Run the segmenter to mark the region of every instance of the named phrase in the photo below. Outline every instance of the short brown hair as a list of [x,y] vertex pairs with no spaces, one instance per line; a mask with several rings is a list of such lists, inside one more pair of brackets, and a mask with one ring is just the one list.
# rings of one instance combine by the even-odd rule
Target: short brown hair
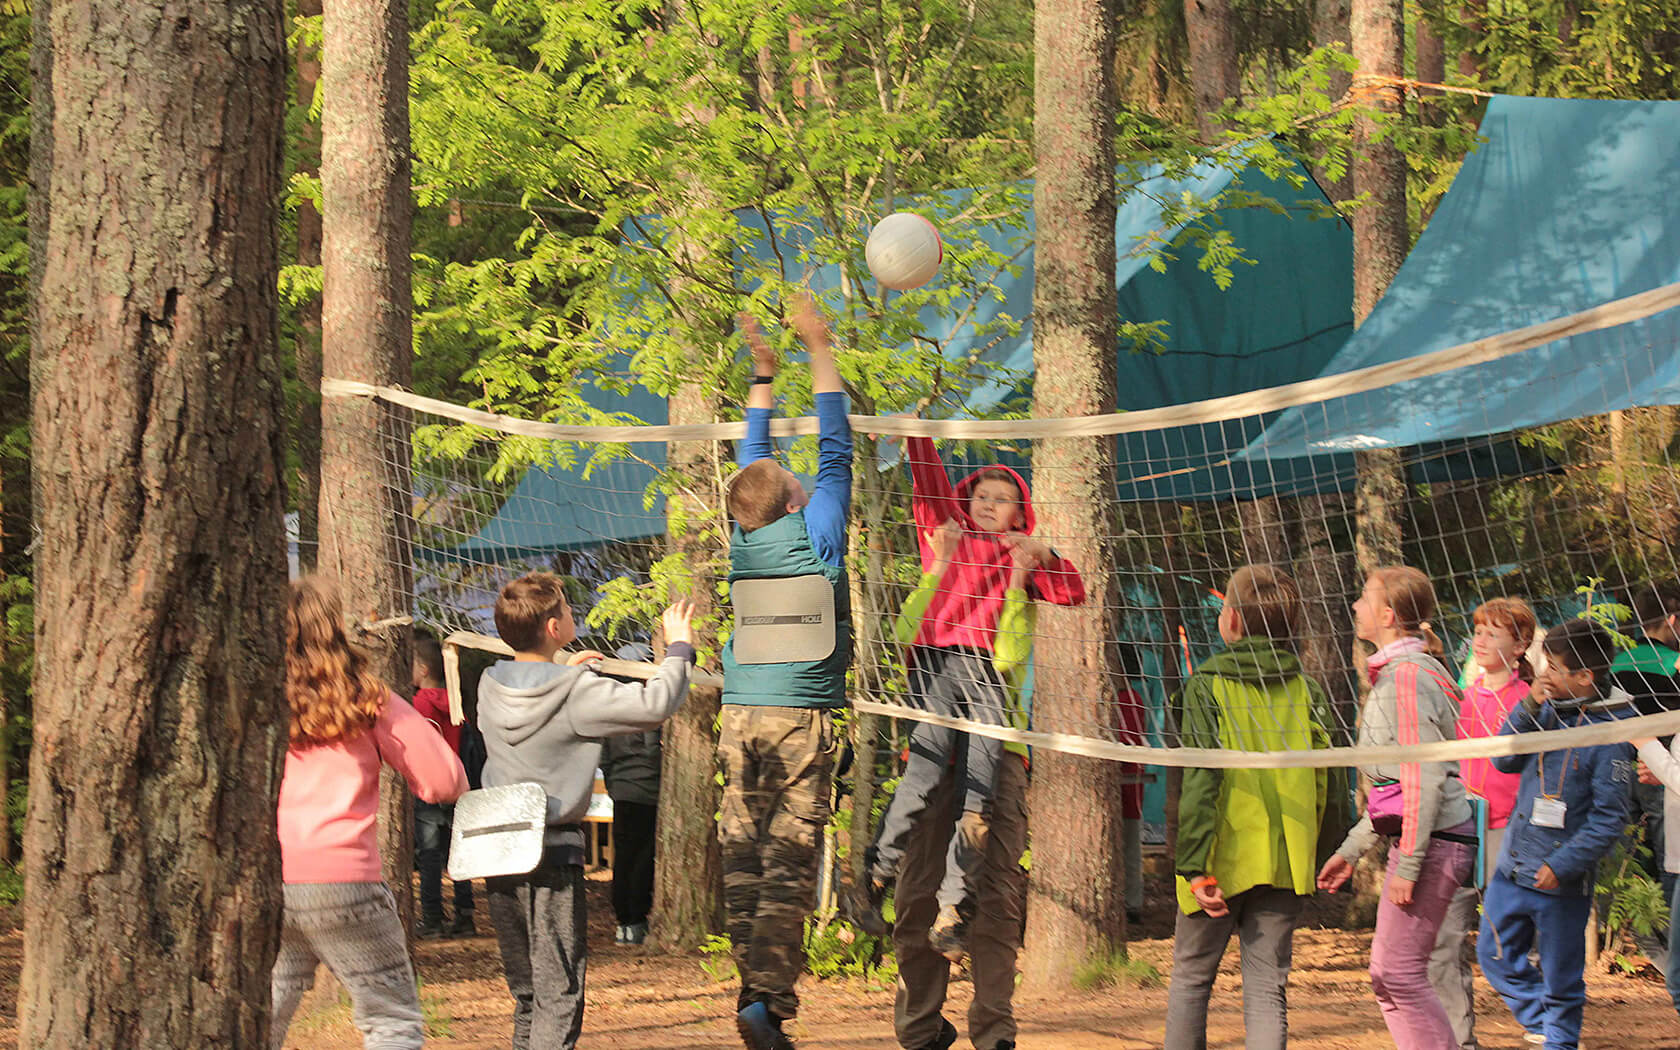
[[414,658],[425,670],[428,677],[436,681],[444,681],[445,674],[442,645],[436,637],[417,631],[414,638]]
[[774,459],[767,457],[755,461],[739,471],[729,482],[726,499],[729,513],[745,532],[750,532],[773,523],[786,515],[789,498],[789,477]]
[[517,652],[535,652],[540,648],[545,624],[550,618],[558,618],[567,605],[563,578],[553,573],[539,572],[525,575],[507,584],[498,595],[494,611],[494,617],[498,633],[503,641]]
[[1288,575],[1270,566],[1260,565],[1245,565],[1233,574],[1226,591],[1226,601],[1241,627],[1245,637],[1265,637],[1277,642],[1291,642],[1297,634],[1302,614],[1302,605],[1297,585]]

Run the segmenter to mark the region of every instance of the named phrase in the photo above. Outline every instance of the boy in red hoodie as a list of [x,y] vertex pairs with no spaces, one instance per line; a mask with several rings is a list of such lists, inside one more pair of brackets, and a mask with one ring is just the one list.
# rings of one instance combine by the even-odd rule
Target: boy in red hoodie
[[[906,442],[913,483],[913,511],[924,573],[922,586],[934,589],[908,651],[911,703],[929,712],[996,725],[1012,724],[1009,709],[1018,699],[995,663],[995,639],[1008,588],[1018,565],[1031,566],[1027,595],[1059,605],[1079,605],[1086,598],[1079,570],[1032,534],[1036,523],[1026,482],[1012,469],[998,465],[975,471],[953,487],[931,439],[910,437]],[[906,842],[946,769],[955,761],[963,809],[948,855],[947,880],[928,939],[933,948],[950,957],[961,956],[976,882],[985,852],[992,796],[1003,745],[1000,741],[920,722],[911,733],[909,762],[868,854],[869,881],[848,897],[848,913],[867,933],[885,934],[879,906],[898,873]],[[944,549],[949,542],[948,521],[961,527],[954,550]],[[954,884],[960,880],[962,903],[952,901]]]

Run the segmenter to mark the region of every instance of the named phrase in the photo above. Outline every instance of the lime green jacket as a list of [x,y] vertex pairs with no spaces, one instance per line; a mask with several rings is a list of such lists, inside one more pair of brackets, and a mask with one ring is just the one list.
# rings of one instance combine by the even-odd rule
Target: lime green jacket
[[[1188,877],[1212,874],[1227,899],[1257,886],[1284,888],[1304,896],[1313,894],[1319,858],[1334,849],[1345,827],[1345,771],[1309,768],[1282,769],[1185,769],[1182,782],[1175,866],[1178,902],[1185,915],[1201,910],[1189,888]],[[1206,661],[1185,685],[1178,698],[1183,746],[1255,751],[1306,750],[1330,747],[1330,712],[1324,690],[1303,674],[1297,657],[1264,638],[1243,638]]]
[[[1022,689],[1031,655],[1036,625],[1036,607],[1024,589],[1006,589],[1004,606],[999,616],[993,647],[993,664],[1008,689],[1005,707],[1010,725],[1018,729],[1028,729],[1027,719],[1021,703]],[[895,622],[895,637],[901,646],[910,646],[916,637],[925,613],[939,587],[941,576],[930,572],[922,573],[917,587],[907,598]],[[1004,749],[1025,757],[1028,752],[1026,744],[1007,742]]]

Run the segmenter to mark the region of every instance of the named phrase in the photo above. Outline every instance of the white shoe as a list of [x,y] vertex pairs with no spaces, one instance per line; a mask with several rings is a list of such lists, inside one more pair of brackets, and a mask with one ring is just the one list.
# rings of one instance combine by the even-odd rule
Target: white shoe
[[1546,1040],[1543,1033],[1538,1033],[1525,1031],[1523,1038],[1524,1045],[1531,1046],[1544,1046]]
[[629,943],[628,938],[628,927],[622,924],[616,926],[615,939],[615,944],[623,945]]

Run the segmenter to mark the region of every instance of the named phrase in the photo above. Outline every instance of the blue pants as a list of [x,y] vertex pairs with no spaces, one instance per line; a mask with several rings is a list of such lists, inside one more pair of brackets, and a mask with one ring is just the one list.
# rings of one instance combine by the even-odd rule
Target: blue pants
[[[1585,926],[1590,913],[1591,899],[1585,896],[1555,896],[1519,886],[1497,871],[1486,889],[1478,941],[1478,958],[1485,976],[1527,1032],[1543,1034],[1545,1050],[1576,1050],[1586,997],[1583,974],[1585,962]],[[1527,957],[1538,932],[1540,967],[1537,971]]]
[[[442,893],[442,881],[449,849],[452,825],[453,805],[433,804],[417,799],[414,808],[415,864],[420,876],[420,909],[422,923],[441,924],[444,919]],[[470,880],[453,883],[455,914],[458,921],[461,916],[470,916],[474,910],[473,892]]]

